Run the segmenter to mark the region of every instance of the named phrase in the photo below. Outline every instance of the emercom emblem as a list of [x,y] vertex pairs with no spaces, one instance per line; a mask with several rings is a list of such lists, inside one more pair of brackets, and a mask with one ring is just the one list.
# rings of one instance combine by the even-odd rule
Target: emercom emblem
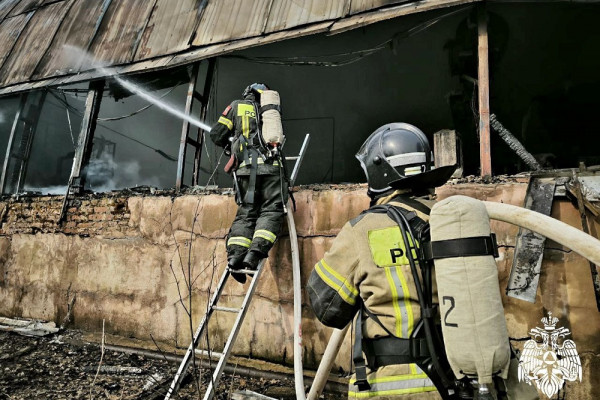
[[566,380],[573,381],[582,379],[582,370],[580,358],[576,349],[576,345],[573,340],[563,338],[570,335],[569,329],[563,327],[557,328],[558,318],[552,317],[552,313],[548,311],[548,317],[541,318],[544,328],[537,327],[530,330],[531,339],[526,342],[519,362],[518,373],[519,381],[524,381],[531,385],[533,384],[549,398],[553,396],[563,387]]

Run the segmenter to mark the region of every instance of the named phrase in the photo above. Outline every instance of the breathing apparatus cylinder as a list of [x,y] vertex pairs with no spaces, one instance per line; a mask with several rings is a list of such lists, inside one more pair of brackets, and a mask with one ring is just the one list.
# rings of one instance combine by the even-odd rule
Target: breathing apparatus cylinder
[[280,97],[278,92],[273,90],[266,90],[261,93],[260,99],[261,103],[262,133],[261,131],[264,143],[274,145],[281,144],[283,140],[283,129],[281,120],[280,105]]
[[[506,380],[510,361],[510,350],[507,328],[501,299],[497,268],[493,255],[476,255],[463,257],[439,258],[434,260],[444,344],[450,366],[458,379],[467,376],[472,378],[477,377],[479,384],[491,384],[493,375],[497,374]],[[431,239],[433,244],[437,241],[490,236],[489,216],[482,202],[465,196],[453,196],[433,205],[430,216]]]

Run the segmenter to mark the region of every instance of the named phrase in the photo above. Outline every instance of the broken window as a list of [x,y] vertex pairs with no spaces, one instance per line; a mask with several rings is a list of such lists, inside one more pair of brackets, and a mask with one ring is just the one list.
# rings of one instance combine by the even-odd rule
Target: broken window
[[15,100],[12,104],[13,110],[8,118],[9,132],[5,162],[6,167],[3,171],[3,192],[8,194],[26,192],[45,194],[65,194],[83,111],[83,101],[66,94],[57,88],[26,93],[20,96],[15,108]]
[[7,146],[14,121],[14,118],[19,105],[20,96],[9,96],[0,98],[0,169],[3,164]]
[[23,191],[45,194],[65,194],[68,183],[85,107],[85,91],[77,86],[49,89],[46,95],[40,115],[36,131],[33,140],[23,187]]
[[182,111],[184,108],[187,90],[188,68],[165,71],[146,76],[132,78],[124,77],[128,82],[132,82],[142,92],[158,99],[156,104],[139,94],[130,92],[119,84],[118,80],[109,80],[102,99],[89,163],[85,170],[86,176],[86,189],[99,192],[138,187],[171,188],[175,183],[182,119],[164,110],[163,106]]

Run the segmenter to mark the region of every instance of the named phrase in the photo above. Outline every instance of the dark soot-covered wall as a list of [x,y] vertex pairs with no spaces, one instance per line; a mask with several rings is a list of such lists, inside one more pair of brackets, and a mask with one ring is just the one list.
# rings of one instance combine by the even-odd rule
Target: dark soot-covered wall
[[[491,82],[491,107],[503,124],[517,136],[531,153],[540,155],[540,159],[548,166],[559,167],[577,167],[579,161],[584,161],[587,165],[600,164],[600,139],[597,116],[600,105],[600,23],[600,5],[563,3],[539,4],[493,4],[490,10],[503,18],[508,32],[505,51],[495,64]],[[513,172],[519,162],[504,143],[500,143],[494,133],[492,156],[495,173]],[[499,43],[499,32],[492,30],[489,35],[492,45]]]
[[[430,138],[435,131],[453,126],[447,96],[458,84],[458,79],[450,76],[447,53],[444,46],[454,32],[459,21],[467,15],[468,11],[444,18],[436,24],[407,38],[399,38],[393,45],[351,64],[337,67],[321,66],[298,66],[262,64],[238,58],[219,57],[216,91],[216,108],[212,116],[212,121],[234,98],[239,98],[245,86],[253,82],[265,82],[280,93],[284,116],[284,126],[288,141],[286,145],[288,154],[297,153],[304,133],[312,133],[310,148],[300,174],[299,183],[344,182],[364,182],[365,178],[354,155],[362,143],[377,127],[390,122],[401,121],[419,126]],[[423,22],[450,12],[450,10],[421,14],[388,21],[334,36],[319,35],[286,41],[233,54],[245,57],[290,57],[327,55],[352,52],[377,46],[399,32],[403,32]],[[318,58],[313,61],[348,59],[352,56]]]

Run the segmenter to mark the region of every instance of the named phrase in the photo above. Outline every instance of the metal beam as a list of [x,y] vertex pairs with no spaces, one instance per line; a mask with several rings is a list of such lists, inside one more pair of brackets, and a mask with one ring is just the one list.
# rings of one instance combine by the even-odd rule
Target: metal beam
[[[187,120],[183,121],[178,158],[176,185],[176,191],[179,192],[183,185],[185,162],[190,124]],[[199,67],[199,63],[192,64],[192,68],[188,88],[186,102],[184,111],[186,115],[190,116],[192,109],[196,83]]]
[[70,193],[73,188],[76,194],[82,193],[85,183],[86,177],[84,171],[89,162],[92,150],[93,139],[94,135],[103,92],[105,84],[104,79],[90,82],[85,105],[85,112],[82,120],[80,133],[78,138],[78,142],[73,161],[71,173],[58,222],[59,223],[63,221],[66,215],[67,204]]
[[31,153],[31,149],[39,120],[46,96],[48,90],[44,89],[40,94],[36,104],[31,104],[27,117],[28,120],[25,124],[22,138],[21,149],[22,151],[17,181],[15,188],[15,193],[20,193],[23,187],[27,171],[29,159]]
[[16,133],[21,116],[24,110],[28,95],[28,93],[22,93],[20,97],[20,102],[19,107],[15,115],[9,138],[7,145],[6,152],[2,172],[0,179],[0,193],[5,195],[5,189],[7,173],[8,166],[10,161],[13,144]]
[[[213,78],[216,66],[216,58],[212,58],[208,60],[208,67],[206,75],[202,97],[203,99],[200,114],[200,118],[203,122],[206,120]],[[199,127],[197,130],[197,142],[200,144],[195,148],[194,163],[194,168],[192,184],[197,185],[199,184],[200,168],[202,149],[204,142],[204,133]]]
[[83,189],[85,182],[85,174],[83,172],[89,161],[91,155],[93,139],[105,82],[102,80],[90,82],[85,105],[85,113],[82,121],[81,130],[78,139],[78,143],[74,158],[73,166],[71,175],[71,179],[79,179],[78,186]]
[[487,18],[487,13],[485,3],[478,5],[478,87],[479,109],[479,127],[481,176],[492,176],[492,171],[491,163],[490,120],[489,95],[488,37]]

